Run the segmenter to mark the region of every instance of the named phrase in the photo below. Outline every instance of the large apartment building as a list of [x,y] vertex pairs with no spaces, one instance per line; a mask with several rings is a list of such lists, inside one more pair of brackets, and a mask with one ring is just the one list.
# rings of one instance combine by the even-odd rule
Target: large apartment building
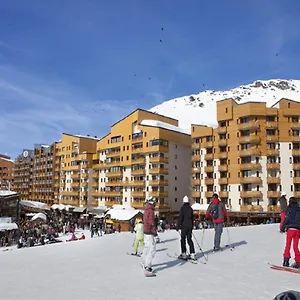
[[6,155],[0,154],[0,190],[13,190],[13,184],[14,178],[13,174],[14,170],[14,162],[10,157]]
[[288,197],[300,198],[300,103],[286,99],[281,100],[271,107],[267,107],[266,103],[258,102],[239,104],[230,98],[217,103],[217,115],[218,127],[214,128],[197,125],[192,125],[191,131],[193,141],[192,146],[192,196],[197,203],[204,204],[209,203],[212,193],[217,192],[222,200],[226,202],[229,208],[234,211],[270,211],[278,209],[276,203],[282,192],[286,192]]
[[93,158],[93,154],[96,153],[98,137],[74,135],[63,133],[61,141],[55,143],[55,149],[54,180],[54,195],[55,203],[61,203],[76,206],[85,206],[90,205],[97,206],[96,200],[88,204],[88,173],[89,169],[92,169]]
[[[112,126],[110,133],[101,139],[97,144],[97,153],[92,156],[93,166],[89,174],[89,190],[91,190],[89,202],[98,202],[99,206],[104,205],[110,207],[115,204],[121,204],[131,206],[135,208],[143,208],[146,197],[153,196],[159,200],[156,207],[158,212],[179,211],[184,195],[190,195],[191,161],[191,136],[179,128],[177,120],[139,109],[132,113]],[[86,160],[90,161],[87,153]]]
[[24,149],[21,155],[18,156],[15,161],[14,178],[14,191],[18,192],[20,194],[20,198],[23,200],[31,200],[33,197],[33,177],[34,155],[34,150],[26,149]]

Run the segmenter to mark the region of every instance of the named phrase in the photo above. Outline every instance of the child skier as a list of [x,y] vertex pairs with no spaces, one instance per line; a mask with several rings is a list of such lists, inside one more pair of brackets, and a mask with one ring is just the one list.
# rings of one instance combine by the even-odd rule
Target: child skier
[[298,205],[297,201],[294,197],[290,197],[289,204],[287,209],[287,213],[285,219],[281,228],[281,232],[285,232],[287,230],[286,240],[286,244],[283,256],[284,256],[283,267],[290,267],[289,261],[291,257],[290,252],[291,244],[293,241],[293,248],[295,255],[295,264],[291,267],[299,269],[300,267],[300,252],[298,246],[300,235],[300,208]]
[[138,221],[137,219],[137,223],[134,228],[134,232],[136,233],[134,245],[133,252],[130,254],[134,255],[138,255],[138,248],[140,245],[143,251],[144,247],[144,227],[143,222],[140,218]]

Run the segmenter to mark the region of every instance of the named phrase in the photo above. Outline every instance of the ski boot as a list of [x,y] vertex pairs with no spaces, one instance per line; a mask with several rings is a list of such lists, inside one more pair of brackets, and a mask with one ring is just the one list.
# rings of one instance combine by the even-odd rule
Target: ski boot
[[213,253],[214,252],[222,251],[223,250],[219,247],[214,247],[213,249]]
[[289,263],[289,258],[284,258],[283,265],[283,267],[289,267],[290,266]]
[[197,258],[195,254],[196,253],[191,253],[189,259],[195,261],[197,260]]
[[300,269],[300,262],[296,262],[291,266],[296,269]]
[[179,255],[178,258],[178,259],[187,260],[188,258],[186,254],[187,253],[183,253]]

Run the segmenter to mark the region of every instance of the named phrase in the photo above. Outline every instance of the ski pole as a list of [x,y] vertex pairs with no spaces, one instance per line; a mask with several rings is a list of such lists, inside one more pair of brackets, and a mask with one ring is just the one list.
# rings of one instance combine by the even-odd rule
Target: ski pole
[[228,239],[228,245],[227,246],[231,248],[231,252],[235,247],[236,246],[232,246],[231,243],[230,232],[229,234],[228,224],[226,224],[226,227]]
[[203,251],[200,245],[199,244],[199,243],[195,236],[193,232],[192,233],[192,234],[195,240],[197,245],[199,248],[199,249],[206,261],[208,261],[208,260]]
[[205,229],[203,226],[203,232],[201,242],[201,248],[203,245],[204,237]]

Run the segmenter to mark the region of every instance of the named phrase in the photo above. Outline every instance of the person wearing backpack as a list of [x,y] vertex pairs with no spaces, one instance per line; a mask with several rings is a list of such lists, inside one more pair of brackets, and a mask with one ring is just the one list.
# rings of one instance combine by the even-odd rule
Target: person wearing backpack
[[225,217],[227,217],[227,212],[224,203],[222,203],[219,199],[217,194],[214,194],[208,208],[206,212],[205,218],[207,219],[211,217],[214,225],[215,234],[214,241],[214,251],[218,251],[221,250],[220,246],[222,231],[223,233],[224,221]]

